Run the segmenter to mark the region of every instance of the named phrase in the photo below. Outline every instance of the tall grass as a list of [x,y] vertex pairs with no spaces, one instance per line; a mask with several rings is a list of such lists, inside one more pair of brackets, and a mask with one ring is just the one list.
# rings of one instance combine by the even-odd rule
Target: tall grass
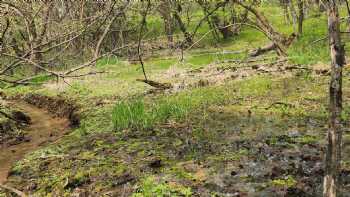
[[148,127],[149,125],[149,117],[145,110],[144,100],[136,100],[131,102],[125,101],[121,102],[117,104],[113,110],[112,115],[113,122],[115,129],[119,130],[132,127],[140,128],[143,127]]
[[140,99],[129,101],[124,101],[116,104],[112,113],[112,118],[115,129],[120,130],[128,128],[145,129],[149,128],[157,124],[172,120],[184,120],[188,115],[192,111],[210,103],[218,103],[224,100],[223,95],[224,91],[219,92],[211,88],[209,89],[200,89],[169,96],[162,96],[158,98],[153,98],[152,100]]
[[169,97],[163,97],[165,98],[158,99],[153,103],[149,103],[143,99],[138,99],[131,101],[124,101],[116,104],[112,113],[112,119],[116,130],[120,130],[128,128],[143,129],[147,129],[158,123],[165,122],[170,119],[179,120],[184,119],[193,106],[191,103],[189,98],[184,98],[179,100]]

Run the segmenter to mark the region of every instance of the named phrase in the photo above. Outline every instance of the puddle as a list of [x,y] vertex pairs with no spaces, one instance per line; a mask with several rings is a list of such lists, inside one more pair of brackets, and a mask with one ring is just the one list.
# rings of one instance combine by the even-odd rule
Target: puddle
[[15,106],[26,114],[31,118],[32,123],[25,129],[28,134],[27,135],[30,141],[15,145],[7,147],[3,147],[0,153],[0,184],[4,183],[7,179],[8,174],[15,162],[21,159],[28,153],[32,152],[36,150],[41,146],[47,144],[56,140],[66,132],[69,126],[69,120],[62,118],[54,118],[46,111],[25,103],[21,102],[10,102],[10,104]]

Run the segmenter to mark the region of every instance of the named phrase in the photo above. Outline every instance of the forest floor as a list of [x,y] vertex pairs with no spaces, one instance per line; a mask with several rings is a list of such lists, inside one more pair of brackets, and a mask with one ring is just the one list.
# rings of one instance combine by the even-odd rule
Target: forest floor
[[[38,78],[44,84],[35,86],[20,86],[3,90],[7,97],[22,100],[49,111],[40,115],[52,120],[48,114],[68,118],[73,128],[58,141],[46,144],[35,151],[28,151],[24,158],[13,164],[5,184],[34,196],[201,196],[320,196],[322,191],[323,159],[328,118],[328,112],[329,52],[326,40],[314,41],[327,35],[327,18],[323,17],[309,17],[305,22],[305,34],[290,47],[287,59],[280,59],[273,55],[246,60],[244,52],[236,55],[236,51],[244,51],[265,45],[268,40],[256,30],[245,29],[236,37],[207,50],[195,48],[185,52],[185,61],[179,61],[179,55],[165,52],[145,60],[148,79],[164,83],[171,83],[173,88],[163,91],[157,90],[135,79],[143,79],[140,65],[112,57],[100,60],[96,65],[80,72],[97,71],[101,74],[58,81]],[[344,73],[344,149],[342,169],[343,196],[350,196],[350,129],[348,121],[350,114],[350,68],[345,66]],[[294,29],[279,16],[280,10],[268,6],[267,16],[282,33],[290,34]],[[0,196],[11,196],[8,191],[0,190]]]
[[[27,155],[12,168],[6,184],[34,196],[46,196],[50,194],[57,196],[187,196],[320,196],[322,186],[324,141],[327,128],[328,75],[326,66],[321,65],[304,67],[274,60],[266,63],[224,64],[212,64],[201,67],[184,68],[180,66],[172,66],[162,69],[154,69],[149,72],[150,79],[175,84],[173,89],[165,91],[150,91],[154,89],[134,79],[142,77],[133,75],[135,66],[131,65],[124,66],[109,64],[103,68],[108,73],[60,83],[51,82],[39,87],[24,87],[6,90],[8,97],[21,97],[33,104],[50,110],[54,113],[61,110],[63,114],[68,114],[62,105],[76,104],[81,124],[55,143],[45,146]],[[349,156],[350,132],[348,123],[344,121],[344,153],[342,173],[345,197],[350,192],[350,160]],[[348,120],[350,109],[349,103],[350,97],[349,80],[346,76],[350,74],[347,67],[344,74],[344,120]],[[51,106],[51,100],[60,100]],[[122,67],[128,72],[119,73]]]

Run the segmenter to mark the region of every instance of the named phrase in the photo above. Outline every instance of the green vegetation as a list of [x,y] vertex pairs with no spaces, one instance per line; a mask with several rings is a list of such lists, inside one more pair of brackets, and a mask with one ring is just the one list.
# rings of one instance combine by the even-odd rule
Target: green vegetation
[[133,197],[152,197],[157,196],[155,197],[170,196],[183,196],[188,197],[192,196],[191,188],[187,188],[181,185],[178,185],[175,183],[172,185],[164,183],[157,183],[157,182],[154,177],[150,176],[152,177],[148,177],[142,181],[141,180],[141,185],[132,196]]
[[287,187],[285,188],[290,188],[296,185],[297,183],[297,182],[292,176],[288,176],[288,177],[285,178],[287,179],[279,179],[273,180],[272,179],[271,184],[278,186]]
[[[80,124],[65,135],[52,132],[53,136],[58,135],[59,140],[42,145],[37,151],[28,154],[14,165],[7,183],[34,196],[50,196],[93,195],[147,197],[160,196],[216,196],[235,195],[250,196],[258,193],[269,197],[279,191],[288,193],[315,190],[320,182],[320,170],[328,118],[328,74],[329,52],[327,39],[327,16],[317,16],[318,11],[312,8],[305,19],[303,35],[294,41],[287,51],[287,62],[275,63],[279,58],[274,51],[255,58],[249,57],[249,52],[272,42],[263,33],[252,26],[242,26],[239,32],[224,40],[218,31],[218,41],[211,35],[209,23],[205,21],[194,38],[195,45],[186,45],[181,62],[181,51],[176,47],[184,37],[178,26],[174,30],[174,47],[166,48],[163,19],[156,13],[147,18],[147,31],[143,36],[142,54],[148,79],[161,83],[171,83],[175,88],[167,90],[160,90],[136,80],[144,78],[136,49],[132,47],[111,55],[106,55],[94,64],[75,73],[78,77],[56,78],[40,73],[29,81],[36,85],[11,87],[8,83],[0,84],[8,98],[17,98],[29,94],[47,95],[53,98],[63,98],[77,104]],[[138,20],[142,19],[137,9],[145,8],[144,4],[126,15],[125,20],[113,25],[101,51],[109,51],[111,40],[116,39],[124,44],[134,44],[137,40]],[[289,35],[293,32],[293,26],[283,17],[283,8],[276,3],[264,2],[257,9],[263,12],[278,32]],[[183,7],[193,17],[187,18],[184,10],[181,16],[189,32],[192,32],[204,14],[200,7]],[[77,58],[72,65],[69,59],[53,70],[58,72],[64,70],[63,65],[70,68],[81,60]],[[349,80],[344,79],[344,100],[348,101],[350,97]],[[346,123],[350,115],[350,105],[345,104],[341,119]],[[232,16],[229,10],[219,9],[216,14],[222,18]],[[344,155],[344,175],[349,167],[349,148]],[[119,29],[127,29],[125,42],[118,40]],[[20,79],[25,74],[16,72],[10,79]],[[318,73],[313,69],[319,65],[324,72]],[[237,8],[237,13],[242,14],[244,8]],[[344,74],[349,75],[349,69],[345,69]],[[347,132],[345,142],[350,140]],[[341,17],[347,13],[342,9]],[[4,121],[0,115],[0,124]],[[87,35],[95,33],[88,31]],[[317,196],[318,192],[310,195]]]

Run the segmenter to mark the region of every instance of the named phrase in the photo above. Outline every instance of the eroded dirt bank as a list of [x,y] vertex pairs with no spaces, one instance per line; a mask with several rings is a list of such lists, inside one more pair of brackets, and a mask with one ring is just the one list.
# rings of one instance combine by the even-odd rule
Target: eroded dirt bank
[[9,104],[16,107],[28,115],[31,119],[31,124],[25,129],[27,133],[28,140],[27,141],[13,146],[3,147],[0,153],[0,184],[6,181],[9,172],[13,164],[17,161],[23,158],[25,154],[29,153],[37,149],[41,146],[47,144],[56,140],[67,132],[69,127],[70,122],[67,118],[61,117],[54,117],[48,112],[32,105],[17,101],[13,101]]
[[61,97],[51,97],[43,95],[35,94],[28,94],[23,97],[23,100],[28,103],[32,105],[48,111],[52,115],[56,117],[63,117],[68,119],[71,127],[75,127],[79,126],[80,122],[80,117],[78,112],[79,108],[74,102]]

